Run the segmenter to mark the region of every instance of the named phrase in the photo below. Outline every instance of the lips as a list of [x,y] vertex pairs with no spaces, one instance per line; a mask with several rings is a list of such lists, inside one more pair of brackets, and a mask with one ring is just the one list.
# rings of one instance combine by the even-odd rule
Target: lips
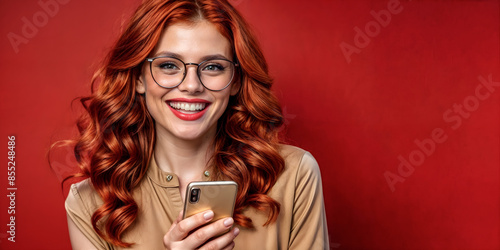
[[175,115],[180,119],[187,121],[193,121],[201,118],[205,113],[208,107],[211,103],[205,100],[201,99],[189,99],[180,98],[176,99],[166,100],[167,105],[173,113]]

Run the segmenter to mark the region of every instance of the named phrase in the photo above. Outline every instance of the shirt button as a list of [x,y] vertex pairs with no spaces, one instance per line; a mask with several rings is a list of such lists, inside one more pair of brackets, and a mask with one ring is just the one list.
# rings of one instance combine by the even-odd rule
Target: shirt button
[[173,178],[173,176],[171,175],[167,175],[167,181],[170,182]]

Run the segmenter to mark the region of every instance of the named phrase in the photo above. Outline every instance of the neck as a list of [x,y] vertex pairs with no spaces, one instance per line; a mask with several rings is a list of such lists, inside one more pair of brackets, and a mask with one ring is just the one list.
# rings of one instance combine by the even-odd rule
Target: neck
[[215,138],[215,131],[210,132],[200,138],[193,140],[184,140],[167,133],[160,133],[157,129],[157,135],[154,153],[156,162],[160,169],[164,171],[176,174],[179,179],[181,186],[192,181],[200,180],[204,171],[207,170],[207,164],[213,153],[213,142]]

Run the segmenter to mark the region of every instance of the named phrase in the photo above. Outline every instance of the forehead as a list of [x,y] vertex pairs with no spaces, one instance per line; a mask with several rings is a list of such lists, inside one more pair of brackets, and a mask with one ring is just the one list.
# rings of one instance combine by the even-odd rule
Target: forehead
[[193,22],[178,22],[170,25],[164,30],[156,48],[154,55],[159,56],[163,54],[176,54],[181,57],[180,59],[191,62],[195,62],[207,56],[214,55],[221,55],[232,61],[231,45],[228,39],[225,38],[218,30],[215,25],[205,20],[200,20]]

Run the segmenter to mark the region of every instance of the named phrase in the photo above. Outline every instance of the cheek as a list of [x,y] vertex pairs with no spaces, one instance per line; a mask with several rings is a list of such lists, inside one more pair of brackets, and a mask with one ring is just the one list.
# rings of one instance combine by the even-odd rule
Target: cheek
[[160,87],[155,83],[151,81],[147,80],[146,87],[145,95],[146,103],[147,107],[150,112],[154,109],[164,108],[163,105],[165,105],[164,101],[161,99],[171,90]]
[[151,77],[147,77],[149,78],[146,78],[146,85],[145,83],[146,89],[146,95],[148,95],[151,97],[156,98],[160,97],[164,95],[168,92],[170,91],[170,89],[166,89],[161,87],[157,85]]
[[227,110],[229,102],[230,96],[230,91],[228,91],[228,92],[223,95],[222,94],[219,98],[220,102],[221,107],[220,105],[219,111],[221,114],[225,112]]

